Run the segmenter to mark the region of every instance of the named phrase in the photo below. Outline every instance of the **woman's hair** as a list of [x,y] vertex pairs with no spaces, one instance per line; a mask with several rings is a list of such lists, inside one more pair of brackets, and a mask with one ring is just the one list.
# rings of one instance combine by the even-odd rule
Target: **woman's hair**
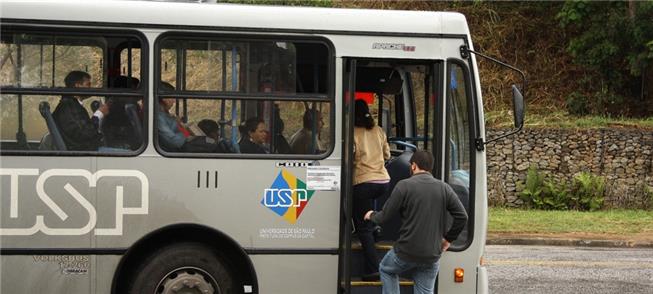
[[203,132],[208,136],[212,133],[218,133],[219,129],[219,125],[214,121],[210,119],[202,119],[197,125],[202,131]]
[[314,121],[319,121],[319,117],[317,116],[321,115],[318,110],[314,109],[308,109],[304,112],[303,117],[303,128],[311,130],[314,124]]
[[[134,77],[123,76],[121,75],[122,76],[117,76],[113,81],[113,88],[122,88],[137,89],[140,83],[139,79]],[[169,83],[168,86],[172,87]],[[163,82],[161,83],[165,83],[167,82]]]
[[364,127],[367,129],[371,129],[375,126],[375,122],[370,113],[367,103],[363,100],[359,99],[355,101],[355,110],[354,125],[357,127]]
[[[169,83],[164,81],[160,81],[160,82],[159,86],[161,90],[168,91],[173,91],[175,90],[174,86],[173,86]],[[161,101],[166,98],[164,98],[160,96],[159,99],[159,101]]]
[[244,138],[249,137],[249,133],[252,132],[256,131],[257,128],[260,123],[264,123],[264,119],[257,117],[251,117],[240,124],[239,129],[242,138]]

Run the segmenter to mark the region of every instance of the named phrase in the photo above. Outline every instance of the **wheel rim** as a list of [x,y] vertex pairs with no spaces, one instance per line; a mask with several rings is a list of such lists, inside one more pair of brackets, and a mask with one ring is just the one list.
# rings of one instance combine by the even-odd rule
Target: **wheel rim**
[[217,281],[212,276],[202,269],[194,267],[181,267],[170,272],[163,277],[159,282],[156,289],[156,294],[220,294],[220,292]]

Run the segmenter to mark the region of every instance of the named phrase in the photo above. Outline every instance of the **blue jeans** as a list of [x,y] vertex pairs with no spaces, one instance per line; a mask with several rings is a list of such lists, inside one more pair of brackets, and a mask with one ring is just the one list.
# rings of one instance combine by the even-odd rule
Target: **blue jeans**
[[367,211],[375,209],[374,204],[375,199],[379,198],[387,192],[389,185],[388,183],[361,183],[353,187],[354,196],[353,201],[353,218],[357,233],[360,240],[364,256],[363,275],[368,275],[378,272],[378,258],[376,253],[375,242],[373,232],[375,225],[370,221],[364,221],[363,216]]
[[432,294],[434,290],[435,281],[439,268],[439,261],[429,264],[425,264],[403,261],[396,255],[393,249],[389,250],[382,260],[379,267],[380,277],[383,285],[382,292],[384,294],[400,294],[399,274],[409,272],[411,274],[415,284],[413,291],[414,294]]

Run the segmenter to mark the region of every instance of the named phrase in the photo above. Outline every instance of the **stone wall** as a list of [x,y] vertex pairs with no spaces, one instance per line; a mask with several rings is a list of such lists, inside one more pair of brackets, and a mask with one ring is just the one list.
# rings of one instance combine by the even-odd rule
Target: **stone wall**
[[[653,187],[653,131],[634,129],[603,129],[581,130],[555,129],[525,129],[520,133],[487,145],[488,179],[488,194],[490,205],[501,205],[517,207],[524,205],[518,196],[519,188],[518,182],[524,183],[529,166],[534,165],[542,172],[548,175],[558,183],[563,180],[569,181],[579,172],[585,171],[602,176],[606,179],[605,207],[638,208],[650,207],[651,203],[650,195],[645,194],[645,186]],[[487,131],[487,139],[494,138],[508,131],[491,129]]]

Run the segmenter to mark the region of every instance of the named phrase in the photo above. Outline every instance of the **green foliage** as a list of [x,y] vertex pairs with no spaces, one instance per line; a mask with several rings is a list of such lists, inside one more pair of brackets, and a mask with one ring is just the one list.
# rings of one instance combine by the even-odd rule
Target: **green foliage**
[[566,102],[566,108],[570,114],[575,115],[581,116],[591,114],[590,110],[591,108],[590,103],[590,99],[586,96],[578,92],[573,92],[567,97]]
[[528,170],[525,185],[523,185],[522,190],[519,195],[522,200],[530,207],[540,208],[541,205],[543,205],[543,201],[541,200],[541,196],[543,188],[544,179],[544,175],[541,175],[537,170],[535,166],[531,165]]
[[569,208],[584,211],[588,210],[593,211],[600,209],[602,206],[604,201],[605,181],[603,177],[597,176],[587,172],[581,172],[574,177],[569,190]]
[[566,183],[561,183],[559,187],[557,184],[549,180],[545,180],[544,185],[544,193],[545,197],[543,197],[546,207],[552,210],[564,210],[568,209],[569,196],[566,187]]
[[643,203],[642,202],[641,208],[649,210],[653,210],[653,187],[648,186],[645,182],[641,182],[635,187],[634,196],[634,197],[639,198],[641,198]]
[[653,210],[653,187],[646,186],[646,196],[644,197],[646,205],[645,209],[652,210]]
[[511,233],[520,234],[524,233],[537,234],[547,234],[568,233],[575,234],[579,232],[597,234],[602,234],[618,236],[626,236],[630,238],[634,236],[651,236],[653,232],[653,211],[639,210],[603,210],[591,212],[583,211],[554,211],[496,208],[490,207],[489,214],[488,233]]
[[536,166],[532,165],[528,170],[525,184],[518,183],[521,189],[519,196],[529,208],[548,210],[563,210],[572,209],[582,211],[594,211],[602,208],[604,200],[605,184],[604,178],[586,172],[582,172],[576,175],[570,185],[563,181],[559,184],[548,178],[543,174],[537,170]]
[[[575,62],[586,69],[584,82],[594,97],[588,97],[591,101],[598,98],[599,102],[589,106],[595,108],[591,112],[599,114],[624,114],[617,110],[625,106],[630,107],[631,111],[636,110],[642,90],[642,73],[653,64],[653,1],[636,1],[631,3],[624,1],[615,2],[567,1],[557,16],[559,22],[570,36],[567,50],[572,56]],[[570,97],[567,104],[570,110],[578,114],[586,114],[581,105]]]
[[568,198],[566,190],[564,188],[560,188],[552,181],[538,171],[535,165],[529,167],[525,184],[521,188],[520,197],[529,207],[538,209],[553,210],[562,210],[567,209],[567,202]]

